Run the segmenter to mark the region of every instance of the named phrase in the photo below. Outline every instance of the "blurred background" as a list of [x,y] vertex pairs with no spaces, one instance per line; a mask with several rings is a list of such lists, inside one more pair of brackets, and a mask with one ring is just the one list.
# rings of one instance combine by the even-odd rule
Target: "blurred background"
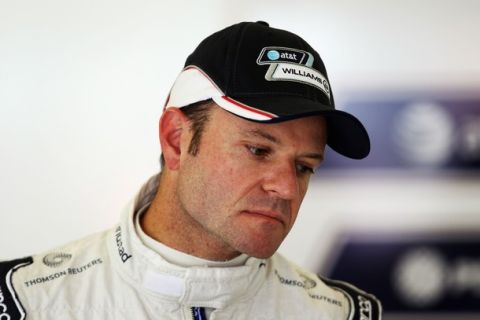
[[237,22],[263,20],[272,26],[298,33],[318,51],[326,64],[338,107],[357,115],[366,125],[372,140],[372,153],[367,160],[357,161],[340,158],[330,151],[325,165],[314,178],[297,223],[280,251],[299,264],[325,276],[348,281],[382,298],[386,319],[480,319],[480,126],[480,2],[472,0],[334,1],[159,1],[132,1],[0,0],[0,249],[0,260],[41,252],[73,239],[111,227],[119,220],[120,211],[147,178],[159,171],[159,148],[157,127],[163,103],[187,56],[201,40],[213,32]]

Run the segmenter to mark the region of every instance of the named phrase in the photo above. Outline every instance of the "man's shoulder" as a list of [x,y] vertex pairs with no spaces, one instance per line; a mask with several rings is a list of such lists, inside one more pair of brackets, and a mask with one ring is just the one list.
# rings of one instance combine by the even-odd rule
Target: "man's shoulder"
[[338,280],[334,280],[319,276],[319,279],[329,287],[340,292],[348,299],[350,307],[350,313],[352,317],[348,319],[356,320],[354,319],[363,320],[380,320],[382,313],[382,306],[380,300],[372,294],[366,292],[347,282]]
[[7,272],[14,273],[27,273],[34,274],[38,272],[41,273],[46,271],[59,270],[66,266],[71,266],[99,255],[106,256],[107,250],[107,244],[106,237],[111,233],[111,229],[97,233],[91,234],[80,239],[74,240],[46,251],[27,257],[16,259],[0,261],[0,266],[1,276],[5,276]]
[[289,260],[279,254],[275,254],[272,258],[273,272],[275,280],[284,286],[303,289],[307,297],[321,305],[331,306],[332,311],[339,308],[343,310],[346,315],[345,319],[357,320],[377,320],[381,319],[382,308],[380,302],[375,296],[364,291],[347,282],[329,279],[309,271]]
[[25,312],[34,304],[40,304],[42,300],[49,299],[42,293],[46,290],[54,296],[55,291],[78,285],[80,281],[85,281],[85,277],[95,277],[95,271],[99,271],[109,258],[105,237],[109,234],[109,231],[93,234],[78,240],[73,241],[42,253],[27,257],[0,262],[0,316],[3,310],[8,319],[23,319]]

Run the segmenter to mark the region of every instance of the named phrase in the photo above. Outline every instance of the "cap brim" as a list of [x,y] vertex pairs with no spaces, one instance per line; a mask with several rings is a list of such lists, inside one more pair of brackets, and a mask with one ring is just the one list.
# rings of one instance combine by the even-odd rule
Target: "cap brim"
[[[287,96],[283,97],[269,97],[222,97],[222,99],[214,99],[215,102],[228,111],[249,120],[266,123],[270,123],[281,122],[303,117],[319,115],[324,116],[327,122],[327,144],[335,151],[347,157],[354,159],[362,159],[368,156],[370,149],[370,140],[367,131],[361,122],[353,115],[344,111],[332,109],[332,108],[304,98]],[[248,110],[248,112],[241,112],[242,108]],[[249,116],[253,113],[261,116]],[[233,107],[226,104],[235,104]]]
[[323,113],[327,120],[328,132],[327,144],[335,151],[347,157],[354,159],[362,159],[368,156],[370,149],[370,140],[367,131],[361,122],[354,116],[346,112],[338,110],[334,110],[330,111],[326,111]]

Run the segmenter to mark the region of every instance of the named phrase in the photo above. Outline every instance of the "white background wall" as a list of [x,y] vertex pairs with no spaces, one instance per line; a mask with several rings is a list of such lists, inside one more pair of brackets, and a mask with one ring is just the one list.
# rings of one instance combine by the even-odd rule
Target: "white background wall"
[[[480,89],[480,41],[478,35],[480,28],[480,2],[474,0],[332,1],[132,1],[0,0],[0,258],[12,258],[45,250],[72,239],[110,227],[118,221],[120,211],[145,179],[158,171],[159,146],[157,136],[157,124],[163,102],[186,57],[204,37],[225,26],[244,20],[266,20],[273,26],[298,33],[317,49],[326,63],[332,85],[338,102],[351,91],[386,90],[426,91],[438,89],[473,94]],[[353,178],[339,174],[329,174],[317,180],[312,187],[297,225],[281,250],[302,265],[314,268],[318,263],[310,258],[312,254],[326,250],[331,234],[338,228],[352,224],[370,228],[388,229],[394,226],[434,226],[441,221],[462,225],[479,226],[480,191],[478,178],[443,177],[432,180],[418,177],[412,180],[389,172]],[[392,221],[386,219],[385,212],[396,213]]]

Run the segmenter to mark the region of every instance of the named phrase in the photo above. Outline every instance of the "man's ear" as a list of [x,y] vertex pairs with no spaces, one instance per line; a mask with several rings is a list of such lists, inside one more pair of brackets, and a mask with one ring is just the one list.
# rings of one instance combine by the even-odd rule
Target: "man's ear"
[[177,170],[180,163],[180,157],[182,150],[181,145],[182,139],[182,134],[187,134],[188,120],[184,114],[177,108],[169,108],[164,111],[159,123],[159,135],[161,147],[165,162],[166,167],[170,170]]

